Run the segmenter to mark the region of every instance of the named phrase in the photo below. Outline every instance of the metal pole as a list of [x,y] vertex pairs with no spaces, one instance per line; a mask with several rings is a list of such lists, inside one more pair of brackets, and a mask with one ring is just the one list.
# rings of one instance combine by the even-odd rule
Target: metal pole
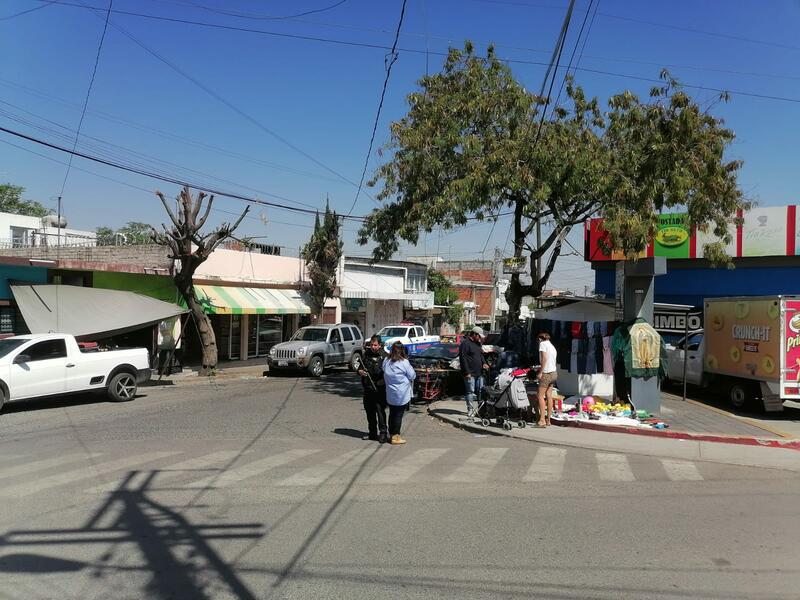
[[60,260],[61,234],[61,222],[62,200],[62,196],[59,195],[57,202],[57,225],[56,223],[57,231],[57,260]]
[[685,314],[685,326],[684,349],[683,379],[683,395],[682,400],[686,402],[687,396],[687,374],[688,352],[688,343],[689,321],[689,310],[687,310]]

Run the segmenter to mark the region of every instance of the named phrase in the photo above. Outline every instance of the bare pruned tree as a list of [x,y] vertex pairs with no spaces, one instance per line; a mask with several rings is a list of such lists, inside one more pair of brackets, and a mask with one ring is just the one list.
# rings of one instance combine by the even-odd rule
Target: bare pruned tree
[[200,233],[209,216],[215,196],[199,192],[195,199],[187,185],[182,189],[176,199],[177,205],[175,210],[171,209],[170,203],[160,191],[156,192],[172,222],[172,226],[162,225],[164,232],[152,231],[154,242],[170,249],[172,258],[179,262],[172,278],[179,292],[193,315],[202,344],[202,364],[201,375],[207,375],[215,369],[218,361],[218,352],[214,332],[209,318],[195,293],[193,280],[196,269],[205,261],[219,244],[231,237],[249,210],[249,205],[233,224],[224,223],[209,233],[204,234]]

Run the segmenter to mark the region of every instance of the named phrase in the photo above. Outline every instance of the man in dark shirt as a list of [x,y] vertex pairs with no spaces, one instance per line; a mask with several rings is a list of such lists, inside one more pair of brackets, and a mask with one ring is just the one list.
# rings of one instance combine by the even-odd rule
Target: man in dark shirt
[[473,401],[480,403],[480,397],[483,384],[483,373],[488,367],[483,358],[482,347],[483,330],[479,327],[474,327],[460,345],[459,352],[460,367],[465,383],[465,398],[468,416],[472,416],[477,405],[473,406]]

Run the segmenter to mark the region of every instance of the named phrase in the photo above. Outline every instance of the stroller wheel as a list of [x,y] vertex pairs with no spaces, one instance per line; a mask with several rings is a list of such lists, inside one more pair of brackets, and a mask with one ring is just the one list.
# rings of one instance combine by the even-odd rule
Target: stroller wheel
[[503,425],[504,422],[504,418],[502,417],[498,417],[497,416],[496,421],[498,425]]
[[487,419],[485,418],[481,420],[481,425],[485,427],[489,427],[490,423],[491,422]]
[[503,425],[503,429],[509,431],[512,429],[512,424],[509,422],[505,422],[501,425]]
[[520,420],[517,425],[518,425],[519,428],[524,428],[526,427],[526,423],[524,420]]

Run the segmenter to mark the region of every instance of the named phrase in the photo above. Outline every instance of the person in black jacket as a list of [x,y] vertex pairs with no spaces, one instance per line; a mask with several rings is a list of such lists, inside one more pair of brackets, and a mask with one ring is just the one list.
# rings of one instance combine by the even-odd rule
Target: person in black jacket
[[379,336],[373,336],[365,349],[363,363],[358,372],[362,379],[363,393],[363,404],[367,417],[369,434],[365,439],[374,440],[384,444],[389,441],[386,416],[386,390],[383,371],[383,362],[386,357]]
[[465,399],[468,416],[472,416],[477,405],[473,406],[473,401],[479,403],[483,384],[484,371],[488,369],[488,364],[484,361],[482,349],[482,340],[484,333],[480,327],[474,327],[466,338],[460,343],[459,354],[460,367],[465,383]]

